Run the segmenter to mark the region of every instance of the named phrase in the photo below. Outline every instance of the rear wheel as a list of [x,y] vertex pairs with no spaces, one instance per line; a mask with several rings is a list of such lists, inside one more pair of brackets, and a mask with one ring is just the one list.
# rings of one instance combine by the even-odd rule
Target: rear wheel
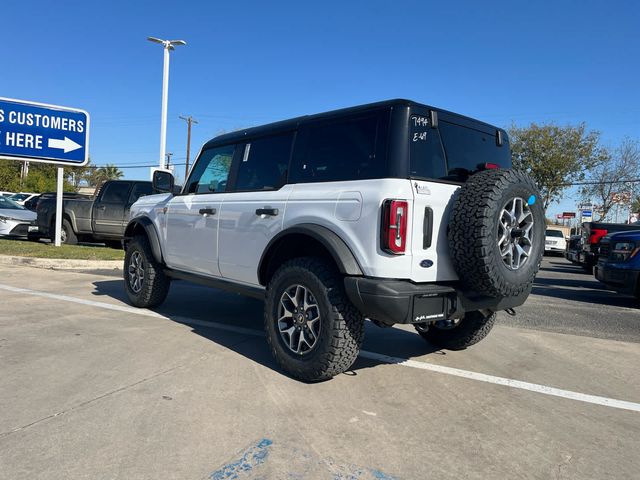
[[416,325],[416,329],[420,336],[432,344],[436,346],[452,350],[462,350],[477,343],[486,337],[495,323],[496,313],[486,316],[481,312],[475,311],[473,312],[467,312],[462,320],[443,320],[427,324]]
[[288,261],[276,271],[267,288],[264,317],[267,340],[274,357],[282,369],[294,377],[306,381],[322,381],[346,371],[357,358],[364,334],[364,320],[362,316],[346,297],[341,277],[335,268],[316,258],[304,257]]
[[[78,239],[70,223],[67,219],[63,219],[61,229],[61,244],[74,245],[78,244]],[[55,242],[55,220],[51,227],[51,234],[50,239],[52,243]]]
[[125,289],[130,302],[137,307],[147,308],[157,306],[164,302],[170,288],[170,280],[163,271],[161,265],[154,259],[147,236],[136,236],[127,246],[124,263],[124,273]]

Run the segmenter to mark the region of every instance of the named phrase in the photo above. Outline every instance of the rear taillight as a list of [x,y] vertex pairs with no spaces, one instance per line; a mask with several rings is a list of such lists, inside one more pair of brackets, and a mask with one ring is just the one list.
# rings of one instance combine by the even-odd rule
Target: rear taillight
[[384,200],[383,205],[382,232],[382,249],[387,252],[393,254],[400,255],[405,253],[407,228],[408,204],[407,200]]
[[606,229],[598,229],[596,228],[591,231],[589,242],[592,246],[593,245],[597,244],[601,238],[605,236],[608,232]]

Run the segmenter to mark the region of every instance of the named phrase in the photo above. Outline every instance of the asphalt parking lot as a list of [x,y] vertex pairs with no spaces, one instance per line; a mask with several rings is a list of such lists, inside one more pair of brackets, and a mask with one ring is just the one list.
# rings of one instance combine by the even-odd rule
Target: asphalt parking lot
[[368,323],[364,351],[350,372],[320,384],[303,384],[282,374],[271,359],[262,334],[262,306],[259,301],[176,281],[166,303],[155,312],[134,309],[125,303],[121,279],[100,272],[79,273],[0,265],[0,479],[367,479],[640,478],[640,311],[633,300],[602,289],[596,281],[559,257],[545,258],[533,295],[514,318],[501,312],[498,325],[485,341],[463,352],[436,351],[409,328],[380,329]]

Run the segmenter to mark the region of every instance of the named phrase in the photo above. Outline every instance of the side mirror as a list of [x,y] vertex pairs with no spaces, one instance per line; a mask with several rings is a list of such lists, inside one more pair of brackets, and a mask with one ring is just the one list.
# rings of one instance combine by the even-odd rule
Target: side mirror
[[152,185],[155,192],[160,193],[174,193],[174,178],[172,174],[166,171],[156,170],[153,174],[152,181]]

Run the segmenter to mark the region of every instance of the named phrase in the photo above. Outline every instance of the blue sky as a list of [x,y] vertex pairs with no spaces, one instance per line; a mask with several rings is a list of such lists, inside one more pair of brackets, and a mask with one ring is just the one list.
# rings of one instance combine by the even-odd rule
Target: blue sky
[[[152,164],[158,162],[162,60],[162,48],[145,40],[147,36],[187,40],[188,45],[172,53],[171,62],[167,148],[176,163],[184,163],[187,125],[177,115],[192,114],[200,123],[193,128],[192,151],[219,132],[285,118],[389,98],[405,97],[458,112],[504,127],[532,122],[587,123],[588,127],[602,132],[603,143],[614,145],[626,135],[640,139],[640,3],[632,1],[529,2],[329,1],[318,2],[116,1],[107,2],[3,0],[1,13],[4,44],[0,74],[0,96],[84,108],[91,113],[91,157],[95,164],[115,163],[124,169],[127,178],[148,178],[148,169],[123,168],[128,165]],[[573,208],[573,200],[552,208],[550,213]]]

